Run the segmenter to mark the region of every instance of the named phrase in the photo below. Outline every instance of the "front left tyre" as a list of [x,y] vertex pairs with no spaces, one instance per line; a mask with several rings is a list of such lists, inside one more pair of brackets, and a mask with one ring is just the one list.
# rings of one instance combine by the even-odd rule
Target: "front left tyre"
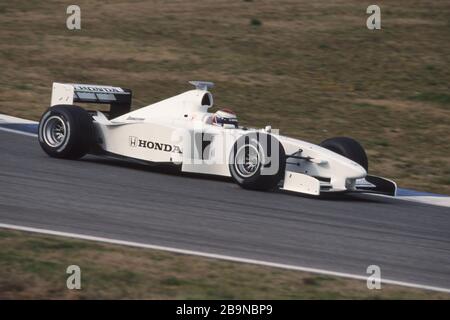
[[236,141],[231,152],[230,157],[229,169],[232,177],[237,184],[246,189],[259,190],[269,190],[275,188],[284,176],[286,164],[286,157],[284,149],[281,143],[274,136],[263,133],[252,133],[241,137]]
[[89,152],[93,144],[94,129],[92,119],[88,112],[79,106],[69,105],[57,105],[48,109],[42,116],[39,123],[38,134],[39,142],[42,148],[49,156],[58,158],[73,159],[81,158]]

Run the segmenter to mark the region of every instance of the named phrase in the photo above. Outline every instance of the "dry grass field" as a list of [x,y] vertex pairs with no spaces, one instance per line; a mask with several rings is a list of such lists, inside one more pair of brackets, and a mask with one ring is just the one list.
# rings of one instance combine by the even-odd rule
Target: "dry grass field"
[[370,31],[365,27],[367,3],[355,0],[324,1],[270,0],[150,0],[75,1],[81,7],[82,29],[74,32],[66,28],[66,7],[73,2],[57,0],[43,1],[17,0],[0,2],[0,112],[36,120],[49,104],[52,81],[108,84],[128,87],[134,90],[134,106],[139,107],[188,89],[187,80],[198,79],[214,81],[217,85],[214,90],[216,105],[235,109],[243,123],[262,126],[270,123],[282,133],[317,142],[331,136],[346,135],[359,139],[369,151],[372,172],[393,178],[402,186],[441,193],[450,194],[449,128],[450,120],[450,3],[444,0],[424,1],[378,1],[382,14],[382,30]]
[[[167,299],[450,299],[449,294],[389,285],[382,285],[381,290],[368,290],[364,281],[346,279],[239,263],[235,263],[144,249],[139,249],[21,232],[0,230],[0,299]],[[66,286],[66,268],[74,263],[81,268],[81,290],[68,290]]]

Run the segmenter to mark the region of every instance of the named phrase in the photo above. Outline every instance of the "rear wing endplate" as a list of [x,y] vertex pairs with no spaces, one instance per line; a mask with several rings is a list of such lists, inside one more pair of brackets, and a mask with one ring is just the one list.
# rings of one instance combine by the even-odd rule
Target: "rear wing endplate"
[[109,118],[112,119],[131,111],[132,91],[128,89],[110,86],[83,84],[67,84],[54,82],[53,84],[51,102],[51,106],[63,104],[85,103],[108,104],[110,105]]

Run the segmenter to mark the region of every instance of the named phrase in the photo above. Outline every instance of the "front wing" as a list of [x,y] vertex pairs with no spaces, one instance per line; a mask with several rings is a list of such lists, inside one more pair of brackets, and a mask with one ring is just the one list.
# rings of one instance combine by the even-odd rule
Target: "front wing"
[[286,191],[295,192],[313,195],[318,195],[329,192],[342,192],[365,193],[369,193],[382,194],[391,196],[395,196],[397,191],[397,186],[395,182],[388,179],[372,175],[368,175],[364,178],[358,179],[351,183],[347,189],[343,190],[335,190],[329,182],[320,181],[319,179],[305,174],[290,171],[286,171],[284,180],[281,189]]

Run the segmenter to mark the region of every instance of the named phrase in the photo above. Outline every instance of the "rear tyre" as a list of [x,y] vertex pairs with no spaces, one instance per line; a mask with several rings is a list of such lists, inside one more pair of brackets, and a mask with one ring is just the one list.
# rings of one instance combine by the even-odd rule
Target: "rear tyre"
[[331,138],[324,141],[319,145],[327,149],[337,153],[347,158],[352,160],[360,165],[368,172],[368,159],[365,151],[361,144],[355,140],[351,138],[347,137],[334,137],[336,138]]
[[82,157],[89,152],[93,144],[94,129],[91,116],[83,108],[72,105],[58,105],[50,108],[43,114],[40,120],[38,134],[39,142],[42,148],[49,156],[58,158],[73,159],[77,159]]
[[262,190],[269,190],[275,188],[284,175],[286,163],[286,158],[284,149],[281,143],[273,136],[262,133],[253,133],[240,137],[235,143],[230,155],[230,162],[229,167],[231,175],[235,182],[245,189]]

